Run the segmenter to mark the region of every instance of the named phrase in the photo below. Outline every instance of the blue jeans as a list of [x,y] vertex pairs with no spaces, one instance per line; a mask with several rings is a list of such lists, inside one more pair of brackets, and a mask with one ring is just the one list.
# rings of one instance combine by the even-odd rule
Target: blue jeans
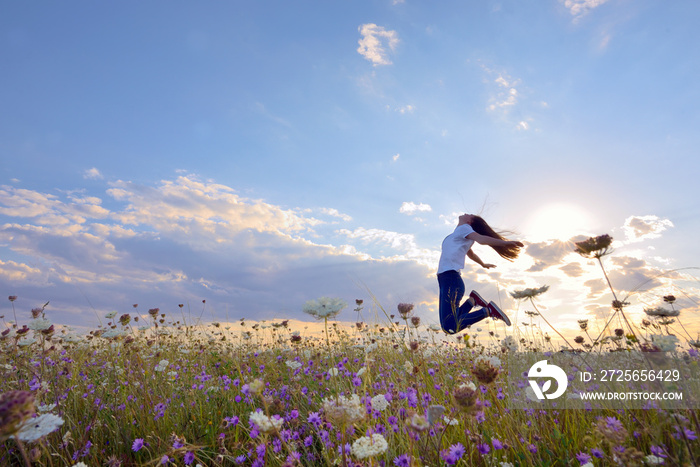
[[474,307],[468,299],[460,306],[461,301],[465,293],[465,285],[458,271],[450,270],[437,275],[440,290],[439,305],[439,312],[441,327],[448,334],[454,334],[459,332],[465,328],[487,317],[489,312],[483,308],[473,312],[469,311]]

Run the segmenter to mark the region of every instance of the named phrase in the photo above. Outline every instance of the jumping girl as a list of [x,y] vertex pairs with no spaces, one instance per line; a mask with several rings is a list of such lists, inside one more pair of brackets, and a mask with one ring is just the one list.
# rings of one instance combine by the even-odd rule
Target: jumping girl
[[[464,214],[459,217],[459,222],[453,233],[447,236],[443,241],[437,276],[440,290],[439,307],[440,322],[443,330],[449,334],[454,334],[475,323],[487,317],[503,320],[507,325],[511,325],[510,320],[500,308],[492,301],[488,303],[475,291],[471,292],[469,297],[464,303],[460,305],[466,289],[459,271],[465,267],[465,256],[487,269],[494,268],[493,264],[484,263],[471,249],[474,243],[490,246],[503,258],[511,261],[517,257],[523,244],[518,241],[509,241],[496,232],[479,216]],[[475,305],[481,308],[471,313]]]

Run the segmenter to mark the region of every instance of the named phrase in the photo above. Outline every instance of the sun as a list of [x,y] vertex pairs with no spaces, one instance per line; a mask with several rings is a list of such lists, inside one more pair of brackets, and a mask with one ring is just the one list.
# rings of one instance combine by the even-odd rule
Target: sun
[[535,241],[560,240],[565,241],[577,235],[587,234],[591,229],[590,225],[591,219],[587,212],[575,204],[567,203],[553,203],[544,206],[534,211],[528,219],[523,233],[528,240]]

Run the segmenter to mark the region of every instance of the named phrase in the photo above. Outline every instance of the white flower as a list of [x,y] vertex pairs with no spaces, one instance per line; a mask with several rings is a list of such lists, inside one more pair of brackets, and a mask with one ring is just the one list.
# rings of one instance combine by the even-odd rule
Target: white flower
[[358,377],[363,375],[366,371],[366,367],[362,367],[356,374]]
[[361,437],[354,442],[352,446],[352,454],[359,459],[377,456],[385,452],[388,448],[388,444],[382,435],[378,433],[374,433],[371,437]]
[[478,363],[482,361],[489,363],[492,367],[497,368],[501,367],[501,361],[498,357],[492,356],[494,357],[484,356],[486,355],[481,355],[476,359],[476,363]]
[[516,352],[518,349],[518,344],[515,338],[511,335],[509,335],[501,341],[501,345],[505,348],[512,352]]
[[288,360],[285,362],[286,366],[287,366],[293,370],[295,370],[301,367],[302,365],[300,362],[291,360]]
[[106,339],[109,339],[119,337],[121,336],[125,333],[119,329],[114,328],[116,329],[110,329],[104,332],[101,336],[102,337]]
[[413,364],[409,361],[406,361],[404,364],[404,368],[407,373],[413,373],[413,368],[414,368]]
[[511,292],[511,296],[515,299],[533,298],[547,291],[549,287],[547,284],[539,288],[527,288],[523,290]]
[[51,403],[53,404],[41,405],[40,405],[36,407],[38,412],[44,413],[49,412],[55,408],[56,406],[56,404]]
[[158,363],[154,369],[154,371],[159,372],[161,372],[165,370],[169,365],[169,361],[164,359]]
[[651,335],[652,339],[655,345],[658,346],[661,351],[670,352],[674,351],[679,340],[676,336],[668,335]]
[[110,319],[114,318],[117,314],[117,312],[115,311],[114,311],[107,313],[105,316],[105,318]]
[[649,465],[657,465],[664,464],[665,462],[663,458],[655,456],[650,454],[651,455],[646,456],[644,460],[645,463]]
[[71,467],[88,467],[85,463],[81,462],[79,462],[75,464]]
[[42,414],[35,418],[31,418],[24,421],[21,427],[16,434],[17,438],[22,441],[33,442],[38,440],[57,430],[65,421],[60,416],[53,414]]
[[358,394],[352,394],[350,397],[340,396],[331,397],[323,399],[322,404],[324,412],[328,418],[334,421],[352,423],[363,419],[367,413],[365,407],[361,402]]
[[661,317],[674,317],[679,316],[681,310],[670,310],[666,308],[662,307],[655,307],[653,308],[645,308],[644,311],[648,316]]
[[45,318],[35,318],[30,321],[27,327],[32,330],[37,331],[43,331],[49,329],[52,325],[51,321]]
[[36,339],[32,338],[26,338],[19,340],[17,343],[20,347],[24,347],[29,346],[35,343],[36,341]]
[[464,387],[468,388],[473,391],[476,391],[477,389],[476,385],[471,381],[468,382],[464,383],[463,383],[459,386],[460,388]]
[[459,425],[459,421],[458,420],[453,418],[449,418],[448,416],[444,416],[443,419],[446,425],[450,426],[454,426]]
[[428,327],[431,331],[435,332],[439,332],[443,329],[438,325],[436,324],[432,324]]
[[328,370],[329,375],[334,377],[338,375],[338,369],[334,367]]
[[385,410],[389,405],[389,401],[387,400],[383,394],[379,394],[371,399],[371,406],[372,408],[381,412]]
[[317,300],[313,300],[307,301],[303,307],[304,312],[313,316],[320,320],[331,318],[335,316],[343,309],[347,307],[347,303],[338,298],[321,297]]
[[281,418],[273,416],[272,418],[267,416],[261,411],[257,411],[255,412],[251,412],[249,419],[250,422],[255,424],[258,428],[258,429],[264,433],[269,433],[276,432],[280,430],[283,424],[284,420]]

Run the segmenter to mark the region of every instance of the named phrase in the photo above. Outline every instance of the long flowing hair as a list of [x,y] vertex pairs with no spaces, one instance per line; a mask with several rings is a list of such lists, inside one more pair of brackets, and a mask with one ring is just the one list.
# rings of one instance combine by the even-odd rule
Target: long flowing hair
[[[481,216],[474,216],[474,220],[472,221],[471,226],[476,233],[498,239],[503,240],[507,240],[502,234],[503,232],[496,232]],[[520,251],[520,246],[491,246],[501,257],[510,261],[516,259]]]

